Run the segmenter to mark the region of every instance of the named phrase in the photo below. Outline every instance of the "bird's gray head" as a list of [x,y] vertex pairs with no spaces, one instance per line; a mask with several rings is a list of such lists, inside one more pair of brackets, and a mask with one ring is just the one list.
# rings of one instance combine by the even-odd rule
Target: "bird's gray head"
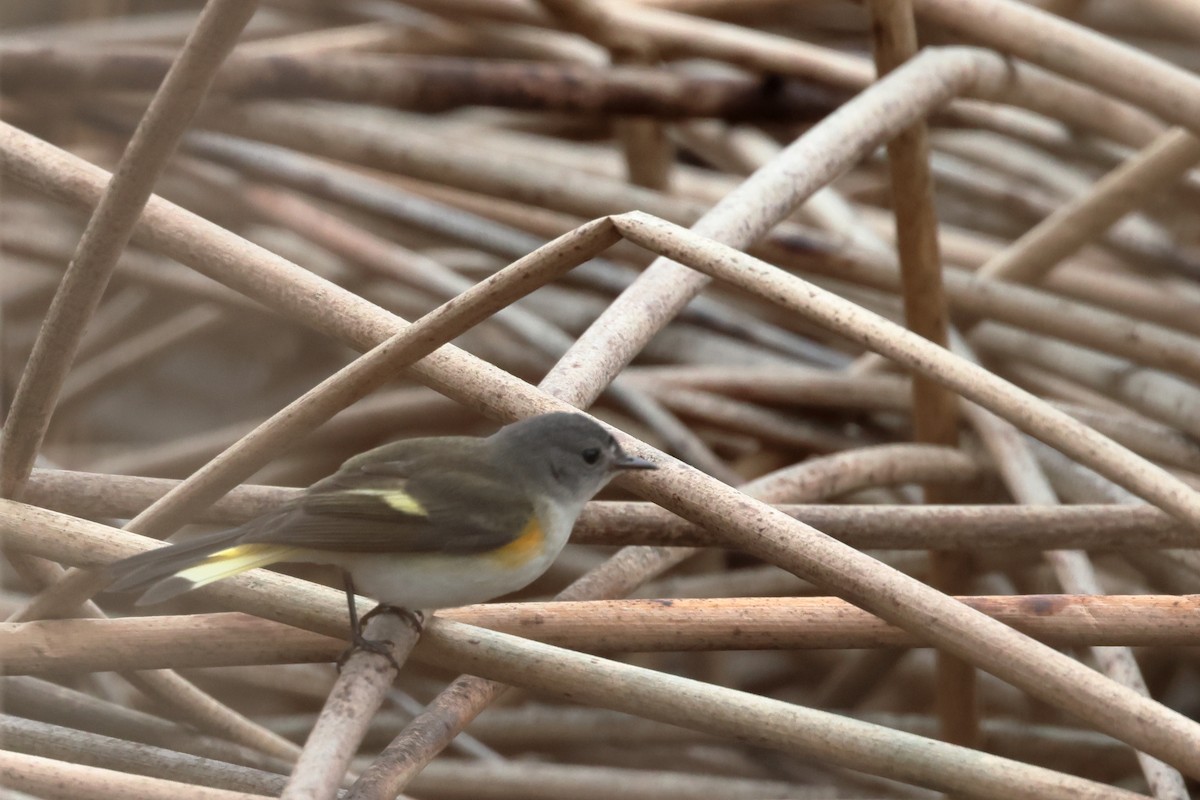
[[631,469],[656,469],[655,465],[648,461],[625,453],[615,440],[603,427],[584,415],[562,412],[535,416],[504,427],[490,438],[501,466],[511,471],[512,475],[524,481],[531,492],[540,495],[549,494],[558,501],[580,507],[593,496],[619,471]]

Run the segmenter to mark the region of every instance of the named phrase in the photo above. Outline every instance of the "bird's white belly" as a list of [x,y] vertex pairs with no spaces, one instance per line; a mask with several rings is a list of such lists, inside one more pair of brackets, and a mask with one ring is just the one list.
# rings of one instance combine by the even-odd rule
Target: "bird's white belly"
[[525,587],[546,571],[556,558],[565,544],[582,505],[568,508],[543,505],[538,510],[538,517],[543,521],[545,536],[540,547],[528,561],[514,565],[489,553],[448,555],[444,554],[331,553],[315,563],[333,564],[351,571],[357,593],[387,604],[414,610],[432,610],[484,602]]
[[497,565],[485,556],[407,556],[403,558],[374,554],[362,554],[345,558],[342,565],[350,567],[357,592],[386,604],[412,609],[436,609],[484,602],[524,587],[538,577],[549,566],[532,563],[513,569]]

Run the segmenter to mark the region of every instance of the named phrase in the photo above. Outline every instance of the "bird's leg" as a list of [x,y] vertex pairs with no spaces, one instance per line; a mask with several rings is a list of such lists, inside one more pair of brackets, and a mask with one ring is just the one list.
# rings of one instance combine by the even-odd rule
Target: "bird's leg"
[[343,576],[352,633],[351,638],[351,645],[342,653],[337,662],[339,672],[351,655],[358,650],[363,650],[384,656],[395,668],[399,672],[401,668],[390,650],[394,643],[388,640],[371,640],[366,638],[363,633],[363,628],[368,619],[383,606],[378,607],[367,614],[360,621],[355,601],[356,594],[353,579],[349,571],[343,569]]

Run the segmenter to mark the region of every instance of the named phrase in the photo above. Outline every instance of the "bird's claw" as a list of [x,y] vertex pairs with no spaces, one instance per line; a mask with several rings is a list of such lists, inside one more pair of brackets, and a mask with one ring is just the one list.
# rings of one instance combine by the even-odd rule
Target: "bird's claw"
[[390,613],[408,621],[415,629],[418,634],[424,631],[425,615],[421,610],[412,610],[402,607],[385,604],[379,604],[362,617],[361,624],[365,625],[368,620],[378,614],[385,613]]
[[386,658],[398,673],[402,668],[391,652],[395,642],[388,640],[374,640],[368,639],[357,633],[352,640],[352,644],[341,654],[337,661],[337,668],[340,673],[348,660],[353,654],[359,651],[364,651],[377,654]]
[[349,658],[357,651],[365,651],[384,656],[398,672],[402,668],[392,653],[394,642],[388,640],[377,640],[367,639],[362,632],[367,622],[374,616],[381,613],[390,613],[408,621],[420,635],[424,628],[424,614],[420,611],[384,604],[380,604],[363,616],[357,630],[353,632],[351,646],[342,653],[337,662],[339,673]]

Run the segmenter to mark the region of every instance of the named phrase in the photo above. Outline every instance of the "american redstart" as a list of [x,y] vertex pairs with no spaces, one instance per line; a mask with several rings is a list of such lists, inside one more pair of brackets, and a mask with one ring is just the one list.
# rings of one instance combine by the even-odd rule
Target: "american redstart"
[[233,529],[209,534],[133,556],[110,565],[111,591],[144,590],[138,605],[157,602],[251,569],[282,562],[329,564],[342,568],[355,645],[378,651],[381,644],[364,640],[353,600],[357,589],[386,607],[410,613],[482,602],[525,587],[547,570],[562,549],[584,505],[620,470],[656,468],[651,462],[626,454],[608,432],[585,415],[553,412],[508,425],[491,436],[418,438],[385,445],[348,459],[335,474],[316,483],[293,501]]

